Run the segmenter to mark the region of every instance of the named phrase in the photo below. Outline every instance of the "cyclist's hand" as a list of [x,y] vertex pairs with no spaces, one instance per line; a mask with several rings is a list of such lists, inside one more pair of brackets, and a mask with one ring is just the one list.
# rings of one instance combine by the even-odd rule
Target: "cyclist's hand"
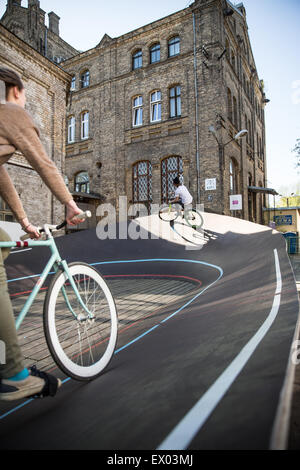
[[71,220],[76,216],[84,212],[76,205],[76,204],[74,200],[71,200],[70,202],[66,204],[66,220],[68,224],[69,225],[74,226],[80,223],[84,222],[84,219],[76,219],[76,223]]
[[29,223],[24,229],[25,230],[27,234],[29,234],[31,239],[38,239],[42,236],[41,235],[39,232],[37,227]]

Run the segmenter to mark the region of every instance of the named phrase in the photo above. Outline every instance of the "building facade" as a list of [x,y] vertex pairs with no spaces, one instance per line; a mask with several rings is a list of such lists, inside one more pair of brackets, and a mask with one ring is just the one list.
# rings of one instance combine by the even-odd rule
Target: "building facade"
[[[65,130],[66,120],[65,115],[66,97],[71,77],[63,70],[43,56],[0,24],[0,66],[7,67],[17,72],[20,76],[26,89],[26,109],[31,115],[40,131],[41,140],[49,157],[54,161],[60,171],[64,174],[65,156]],[[58,222],[64,219],[64,207],[52,195],[37,173],[29,164],[21,153],[16,152],[6,165],[8,171],[17,190],[29,219],[33,224],[52,223]],[[0,197],[0,221],[13,221],[13,213]]]
[[[246,219],[262,222],[263,194],[255,192],[255,187],[264,188],[266,183],[264,109],[266,102],[262,81],[258,77],[249,39],[245,10],[242,4],[235,6],[225,0],[198,0],[186,9],[114,39],[106,35],[95,48],[67,60],[62,65],[72,77],[72,99],[67,110],[67,124],[66,170],[70,185],[75,192],[81,187],[84,191],[100,195],[118,207],[118,195],[126,195],[129,203],[140,202],[148,206],[152,203],[161,203],[173,193],[173,176],[182,175],[196,202],[203,203],[206,209],[225,214],[237,215]],[[230,194],[241,194],[243,198],[243,210],[237,213],[230,211],[229,198]],[[239,140],[232,139],[242,128],[248,131],[246,138]]]
[[[66,113],[66,176],[75,199],[84,205],[97,207],[103,201],[111,203],[118,209],[119,196],[127,196],[128,203],[142,203],[148,208],[153,204],[160,204],[174,193],[173,178],[180,175],[194,197],[194,202],[204,204],[204,209],[263,223],[262,211],[266,181],[265,134],[264,109],[267,102],[262,83],[258,76],[249,38],[245,8],[242,3],[234,6],[229,0],[195,0],[189,7],[117,38],[111,38],[106,33],[95,48],[74,55],[72,50],[56,54],[67,59],[59,64],[71,77],[71,88]],[[39,1],[30,0],[27,9],[22,9],[20,0],[9,2],[4,19],[8,27],[18,32],[16,12],[27,10],[28,17],[39,8]],[[242,195],[243,210],[230,211],[230,195]],[[49,28],[55,37],[59,37],[56,19],[52,14],[53,21]],[[244,128],[248,131],[246,136],[238,140],[233,138]],[[38,51],[42,36],[35,33],[35,46]],[[44,12],[40,10],[40,26],[44,21]],[[31,41],[29,34],[23,40]]]
[[7,6],[4,14],[1,19],[1,23],[9,30],[44,56],[56,63],[60,63],[61,61],[78,54],[78,51],[62,39],[59,34],[59,24],[60,18],[53,11],[48,14],[49,28],[45,23],[45,11],[41,9],[39,0],[28,0],[28,8],[22,6],[22,0],[7,0]]

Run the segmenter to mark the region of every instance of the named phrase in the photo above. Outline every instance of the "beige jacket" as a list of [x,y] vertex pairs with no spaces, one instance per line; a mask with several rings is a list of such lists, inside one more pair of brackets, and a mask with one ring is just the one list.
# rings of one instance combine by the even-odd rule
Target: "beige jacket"
[[66,186],[62,177],[53,161],[49,159],[39,138],[39,132],[29,114],[21,107],[12,103],[0,104],[0,195],[10,207],[15,216],[19,221],[26,217],[26,215],[19,197],[6,169],[3,164],[7,162],[16,150],[20,150],[29,163],[39,174],[45,183],[61,203],[65,204],[72,200],[72,197]]

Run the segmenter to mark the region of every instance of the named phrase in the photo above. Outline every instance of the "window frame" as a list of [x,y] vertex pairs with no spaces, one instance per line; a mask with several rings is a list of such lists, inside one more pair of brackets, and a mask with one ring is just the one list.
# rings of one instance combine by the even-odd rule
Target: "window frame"
[[[155,90],[150,93],[150,122],[153,123],[161,122],[162,118],[162,94],[160,90]],[[153,119],[154,114],[158,114],[160,116],[159,119]],[[156,96],[156,99],[152,99],[153,95],[158,95],[157,94],[159,93],[159,98]],[[156,109],[158,109],[158,112],[156,112]]]
[[[159,42],[155,43],[150,47],[150,64],[152,64],[159,63],[161,59],[161,46]],[[157,55],[159,57],[155,60],[153,60],[153,54]]]
[[[179,55],[180,55],[181,49],[181,39],[179,35],[175,35],[168,40],[168,58],[175,57]],[[174,47],[175,52],[171,54],[171,48],[172,48]],[[178,52],[176,52],[176,50],[178,47]]]
[[[132,200],[135,205],[139,203],[147,205],[148,209],[153,199],[152,192],[152,164],[150,160],[142,160],[135,162],[132,166]],[[139,179],[146,176],[147,182],[147,199],[142,200],[139,196],[140,196],[140,190]],[[139,166],[143,164],[147,164],[147,169],[146,173],[140,174],[139,171]],[[136,175],[135,172],[135,167],[136,169]],[[135,187],[135,182],[136,184],[136,190]],[[135,194],[137,197],[136,199]]]
[[[132,98],[132,125],[134,128],[139,127],[143,125],[143,97],[142,95],[138,95]],[[135,104],[135,100],[140,100],[138,104],[136,106]]]
[[[173,119],[178,118],[182,116],[182,104],[181,95],[182,97],[181,85],[174,85],[169,88],[169,115],[170,119]],[[172,113],[173,103],[174,101],[174,107],[175,113],[173,116]],[[171,95],[172,90],[176,90],[174,96]],[[178,108],[180,108],[180,112],[178,112]],[[178,92],[178,88],[179,90],[179,95]]]
[[[74,115],[68,117],[67,134],[67,143],[70,144],[74,143],[75,142],[76,132],[76,119]],[[73,135],[73,139],[70,138],[70,129],[73,129],[72,133]],[[72,123],[69,122],[73,121],[72,122]]]
[[[87,68],[86,70],[82,71],[80,75],[80,84],[81,84],[80,88],[83,89],[88,88],[90,85],[90,72]],[[88,77],[88,79],[85,78]]]
[[[90,132],[90,120],[89,111],[83,111],[81,114],[81,140],[86,140],[89,138]],[[85,125],[87,121],[87,135],[83,135],[85,134],[84,129],[85,131]],[[84,116],[87,116],[87,120],[84,119]]]
[[71,80],[71,84],[70,89],[71,91],[75,91],[76,89],[76,75],[73,75]]
[[[170,199],[173,196],[175,188],[173,184],[173,178],[183,176],[184,173],[183,168],[183,157],[176,155],[171,155],[166,157],[161,160],[161,170],[160,168],[161,176],[161,203],[163,203]],[[167,161],[172,159],[177,159],[177,168],[170,169]],[[164,194],[164,180],[165,182],[166,191]],[[165,165],[165,169],[163,168]]]
[[[143,67],[143,53],[142,49],[137,49],[132,55],[132,71],[137,70]],[[138,65],[135,65],[135,62],[138,61]]]
[[[77,173],[74,178],[74,192],[77,193],[90,194],[90,180],[89,175],[87,171],[81,171]],[[83,175],[86,174],[88,178],[88,180],[86,181],[78,182],[77,179],[80,175]],[[81,190],[83,186],[84,186],[86,190],[83,191]],[[77,190],[78,184],[80,190]]]

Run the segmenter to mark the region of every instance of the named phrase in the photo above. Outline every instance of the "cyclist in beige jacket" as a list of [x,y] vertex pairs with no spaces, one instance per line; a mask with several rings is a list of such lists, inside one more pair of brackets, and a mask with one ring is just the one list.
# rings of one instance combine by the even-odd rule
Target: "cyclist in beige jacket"
[[[68,224],[73,225],[72,219],[82,212],[77,206],[65,184],[63,179],[53,161],[49,159],[39,138],[39,132],[30,116],[24,109],[26,100],[25,90],[21,79],[14,71],[0,67],[0,89],[4,90],[5,96],[0,97],[0,195],[9,206],[24,230],[29,234],[32,239],[38,239],[40,235],[37,229],[28,219],[16,190],[4,165],[10,158],[16,150],[20,150],[30,164],[39,174],[45,183],[56,197],[66,208],[66,217]],[[18,342],[13,311],[7,287],[7,281],[4,262],[10,250],[0,250],[0,341],[5,345],[6,357],[5,365],[0,363],[0,400],[9,401],[31,396],[54,396],[58,388],[61,384],[60,380],[49,374],[34,369],[30,370],[24,367],[23,358]],[[10,237],[0,228],[0,241],[8,241]]]

